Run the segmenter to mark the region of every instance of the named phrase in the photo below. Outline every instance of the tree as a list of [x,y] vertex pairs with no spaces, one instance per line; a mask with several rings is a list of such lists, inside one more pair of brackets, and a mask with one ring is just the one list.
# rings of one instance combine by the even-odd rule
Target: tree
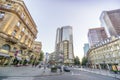
[[40,55],[39,61],[43,61],[44,56],[44,52],[42,51],[41,50]]
[[74,60],[74,65],[80,65],[80,61],[78,56],[76,56]]
[[86,64],[88,61],[86,57],[83,57],[82,60],[82,66],[86,66]]

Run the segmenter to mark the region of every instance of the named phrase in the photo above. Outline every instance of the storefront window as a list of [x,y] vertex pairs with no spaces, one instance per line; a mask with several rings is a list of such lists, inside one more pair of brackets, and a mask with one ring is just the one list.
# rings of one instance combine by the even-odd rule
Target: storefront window
[[22,54],[23,52],[24,51],[20,50],[19,53]]
[[6,44],[2,46],[2,49],[9,51],[10,51],[10,46],[7,44]]
[[0,19],[3,19],[5,14],[5,12],[1,12],[0,10]]

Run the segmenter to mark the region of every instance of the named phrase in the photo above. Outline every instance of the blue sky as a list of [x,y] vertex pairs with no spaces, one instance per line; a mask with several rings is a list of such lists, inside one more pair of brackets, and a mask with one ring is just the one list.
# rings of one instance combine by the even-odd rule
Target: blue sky
[[43,46],[42,49],[44,52],[48,52],[50,53],[54,51],[55,45],[56,30],[59,26],[60,27],[68,25],[73,26],[73,34],[74,48],[74,52],[75,56],[79,56],[81,59],[83,56],[83,49],[84,43],[87,43],[88,41],[87,37],[88,29],[91,28],[97,27],[101,27],[100,21],[99,18],[102,11],[106,10],[110,10],[119,9],[120,7],[120,0],[24,0],[27,7],[37,26],[38,32],[39,32],[37,36],[37,41],[41,41]]

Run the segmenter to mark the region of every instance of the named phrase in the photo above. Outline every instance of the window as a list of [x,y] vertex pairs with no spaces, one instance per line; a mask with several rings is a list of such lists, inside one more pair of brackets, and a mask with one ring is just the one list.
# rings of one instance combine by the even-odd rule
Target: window
[[20,34],[18,38],[20,40],[22,37]]
[[23,28],[22,31],[23,33],[25,30],[25,28]]
[[23,12],[21,15],[22,20],[23,19],[24,19],[25,16]]
[[11,8],[11,4],[7,4],[6,8],[9,9]]
[[17,32],[15,29],[12,33],[13,36],[15,36]]
[[10,51],[10,46],[7,44],[6,44],[2,46],[2,49],[9,51]]
[[20,20],[17,24],[17,25],[19,28],[21,24]]
[[29,22],[30,21],[26,20],[26,23],[29,27]]
[[25,42],[26,44],[27,40],[27,37],[26,35],[24,43]]
[[21,50],[19,50],[19,53],[22,54],[24,52]]
[[27,28],[25,33],[27,34],[25,35],[28,35],[28,31]]
[[0,12],[0,19],[3,19],[4,18],[5,12]]
[[15,46],[13,49],[14,53],[17,49]]

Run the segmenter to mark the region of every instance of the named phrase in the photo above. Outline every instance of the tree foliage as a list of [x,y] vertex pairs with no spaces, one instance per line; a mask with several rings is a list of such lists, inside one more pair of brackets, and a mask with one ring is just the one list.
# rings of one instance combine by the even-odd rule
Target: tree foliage
[[82,60],[82,65],[85,66],[86,66],[86,64],[88,61],[86,57],[83,57]]
[[78,56],[76,56],[74,60],[74,65],[80,65],[80,61]]
[[42,51],[41,50],[40,55],[39,61],[43,61],[44,56],[44,52]]

